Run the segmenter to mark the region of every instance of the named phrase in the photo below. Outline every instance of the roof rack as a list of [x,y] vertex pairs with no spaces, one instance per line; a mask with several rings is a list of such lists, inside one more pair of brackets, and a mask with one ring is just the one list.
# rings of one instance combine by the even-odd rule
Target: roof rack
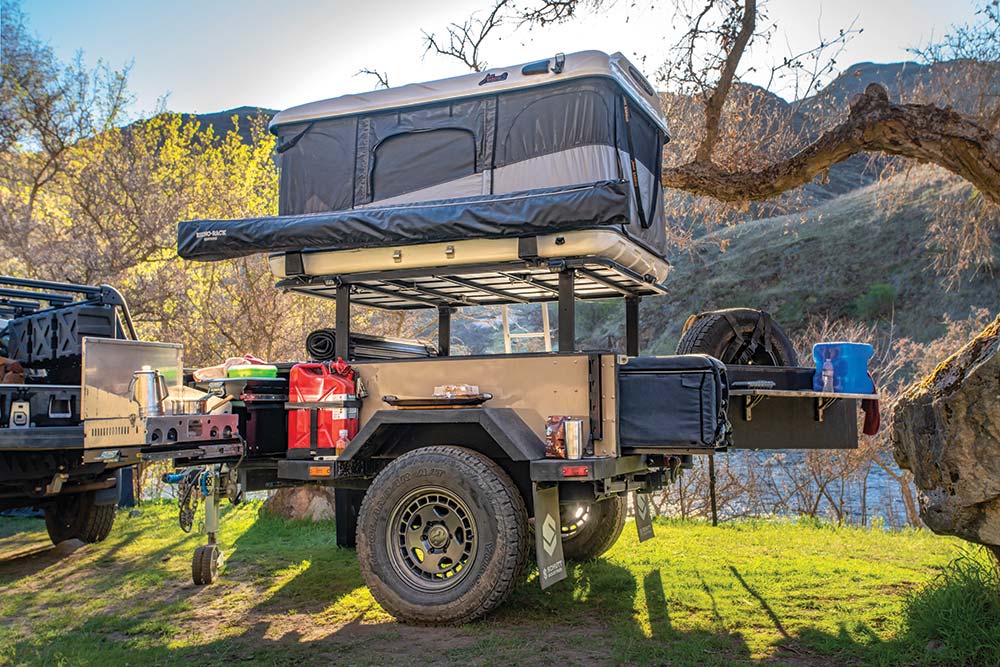
[[570,275],[574,299],[600,299],[667,294],[667,288],[650,275],[641,275],[608,258],[578,257],[539,262],[521,261],[451,267],[422,268],[317,276],[300,276],[282,280],[276,284],[281,289],[323,298],[336,299],[337,287],[348,286],[352,303],[388,310],[405,310],[547,302],[559,300],[561,276]]

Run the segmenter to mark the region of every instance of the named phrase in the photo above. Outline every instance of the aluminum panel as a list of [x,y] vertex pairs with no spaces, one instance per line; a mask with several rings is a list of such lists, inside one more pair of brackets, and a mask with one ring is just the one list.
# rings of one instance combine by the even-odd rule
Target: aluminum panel
[[138,405],[132,401],[129,387],[135,371],[147,366],[159,371],[166,379],[169,392],[178,396],[183,382],[182,345],[177,344],[96,338],[84,338],[83,345],[81,414],[84,421],[85,448],[92,448],[142,445],[145,441],[145,428],[138,414]]

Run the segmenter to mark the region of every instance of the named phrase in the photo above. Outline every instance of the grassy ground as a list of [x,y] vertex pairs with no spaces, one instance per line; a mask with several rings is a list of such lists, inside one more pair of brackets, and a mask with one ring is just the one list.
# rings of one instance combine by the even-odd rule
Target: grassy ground
[[415,628],[397,624],[378,607],[364,586],[352,552],[335,548],[333,526],[290,522],[259,516],[255,504],[226,509],[222,537],[228,560],[219,584],[201,589],[190,584],[190,556],[200,538],[183,535],[175,525],[175,505],[146,505],[138,518],[120,514],[110,539],[66,555],[46,548],[39,520],[0,519],[0,664],[95,665],[199,664],[495,665],[588,664],[685,665],[997,664],[1000,659],[1000,587],[982,555],[961,556],[960,543],[924,532],[889,533],[804,524],[753,522],[720,526],[660,520],[656,539],[638,545],[631,523],[617,546],[602,560],[573,568],[570,580],[542,593],[533,570],[503,609],[485,621],[458,628]]

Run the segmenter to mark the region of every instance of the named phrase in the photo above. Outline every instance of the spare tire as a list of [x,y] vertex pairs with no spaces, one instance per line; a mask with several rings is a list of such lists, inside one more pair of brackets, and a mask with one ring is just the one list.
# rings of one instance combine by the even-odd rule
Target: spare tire
[[727,364],[743,364],[777,366],[796,366],[798,362],[796,353],[788,337],[778,324],[774,322],[769,313],[749,308],[735,308],[708,312],[691,316],[686,323],[676,350],[677,354],[708,354]]

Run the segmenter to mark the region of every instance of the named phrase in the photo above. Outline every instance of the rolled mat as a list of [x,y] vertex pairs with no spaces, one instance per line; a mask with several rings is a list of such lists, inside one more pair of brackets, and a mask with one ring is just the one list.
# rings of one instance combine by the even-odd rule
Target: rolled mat
[[324,328],[312,332],[307,336],[306,343],[306,349],[311,358],[317,361],[327,361],[336,358],[336,334],[334,329]]

